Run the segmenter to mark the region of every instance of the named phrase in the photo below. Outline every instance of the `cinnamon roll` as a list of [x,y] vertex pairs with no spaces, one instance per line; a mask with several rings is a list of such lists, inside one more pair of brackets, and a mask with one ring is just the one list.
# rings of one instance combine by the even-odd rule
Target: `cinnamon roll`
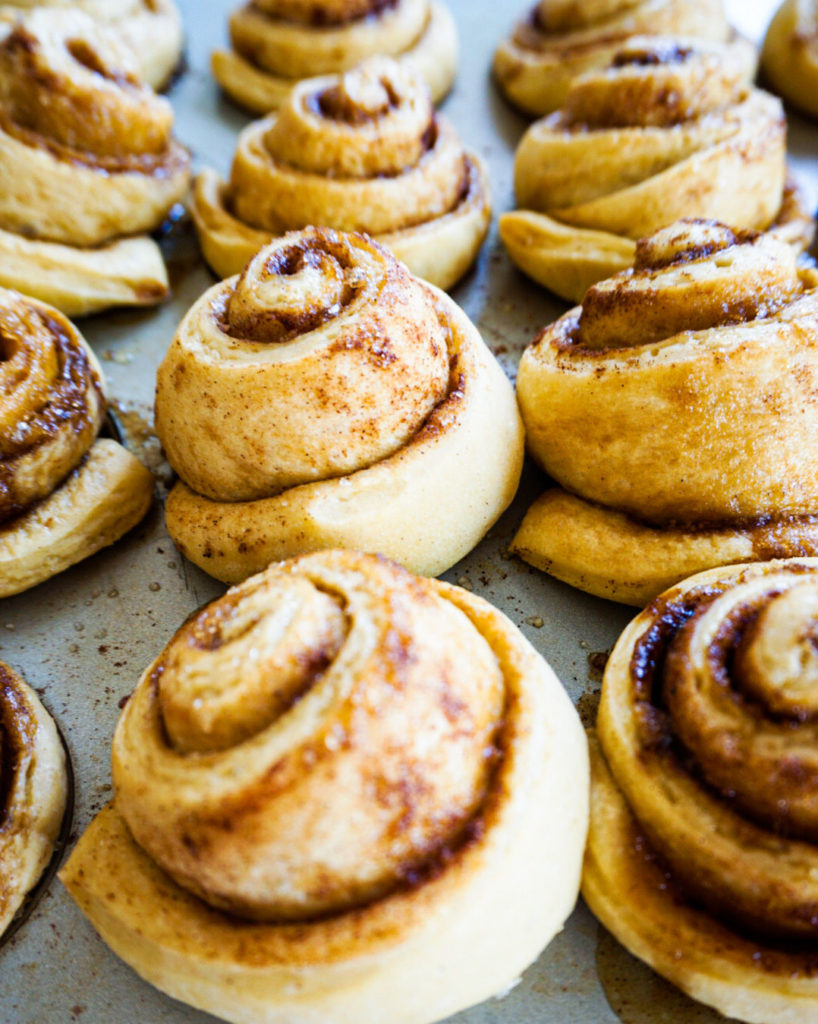
[[543,331],[522,357],[517,386],[530,451],[561,488],[549,491],[529,510],[513,545],[525,560],[591,593],[634,604],[644,604],[670,584],[704,568],[759,559],[818,554],[818,487],[812,465],[818,428],[818,273],[798,266],[792,248],[773,235],[734,231],[716,222],[684,220],[638,242],[635,268],[590,288],[583,303]]
[[818,559],[805,559],[718,568],[692,577],[661,595],[630,624],[617,643],[605,670],[598,723],[599,747],[593,746],[591,825],[583,875],[583,896],[604,925],[633,953],[693,997],[738,1020],[766,1024],[818,1020],[818,986],[814,969],[818,935],[818,822],[815,797],[816,636],[818,629]]
[[314,228],[285,235],[258,253],[242,274],[214,286],[197,301],[181,324],[157,375],[156,428],[170,463],[181,478],[167,499],[166,520],[169,534],[188,558],[224,582],[236,582],[276,560],[332,546],[380,552],[423,574],[438,575],[471,550],[509,504],[518,485],[523,453],[522,429],[511,386],[468,318],[445,294],[413,277],[390,253],[365,236]]
[[562,925],[576,898],[587,819],[587,750],[576,713],[555,675],[511,623],[488,603],[451,585],[414,576],[376,556],[334,550],[275,565],[239,586],[188,621],[141,678],[117,726],[113,746],[114,802],[91,822],[60,877],[106,943],[149,981],[178,998],[233,1022],[355,1022],[381,1018],[384,1006],[399,1007],[403,1024],[429,1024],[508,987]]
[[166,87],[181,63],[184,40],[182,20],[174,0],[3,0],[3,8],[23,10],[45,9],[56,12],[67,9],[82,11],[113,33],[129,47],[137,63],[141,79],[155,91]]
[[491,217],[490,193],[486,168],[476,153],[465,151],[450,122],[435,112],[421,77],[388,58],[373,58],[350,72],[301,82],[278,113],[247,127],[240,136],[228,185],[212,169],[200,173],[195,182],[191,209],[205,257],[219,277],[238,274],[265,243],[288,230],[319,223],[342,231],[366,231],[388,248],[417,275],[444,289],[453,286],[472,264],[487,233]]
[[58,310],[9,290],[0,289],[0,598],[28,589],[119,539],[146,514],[153,492],[152,475],[139,461],[113,440],[97,439],[106,408],[102,373],[92,352],[75,327]]
[[767,31],[764,41],[761,59],[761,69],[765,80],[776,93],[811,117],[818,117],[818,4],[813,0],[785,0],[778,9]]
[[450,90],[456,73],[458,44],[455,23],[446,6],[433,0],[310,0],[309,4],[294,0],[252,0],[232,13],[230,20],[231,51],[214,51],[211,68],[217,81],[233,100],[255,113],[266,114],[284,104],[293,86],[301,79],[345,71],[374,55],[394,57],[424,78],[434,102],[439,102]]
[[683,217],[715,218],[741,228],[778,230],[800,250],[810,244],[814,222],[796,186],[786,183],[786,126],[780,101],[748,85],[755,66],[755,49],[743,40],[722,44],[670,37],[638,37],[618,48],[609,66],[576,78],[561,110],[529,128],[515,156],[515,190],[522,209],[501,217],[500,233],[514,262],[527,274],[565,299],[579,302],[589,286],[633,264],[635,240]]
[[684,36],[723,42],[735,36],[726,21],[721,0],[540,0],[525,19],[518,23],[512,35],[499,46],[494,59],[494,75],[504,95],[527,115],[541,116],[561,108],[575,78],[585,72],[605,67],[622,44],[632,37],[646,34]]
[[65,813],[68,788],[65,754],[53,720],[33,690],[8,666],[0,661],[0,833],[0,936],[6,931],[31,890],[35,887],[51,859]]
[[80,11],[36,11],[18,18],[0,41],[0,284],[14,285],[70,314],[89,313],[112,305],[157,303],[167,292],[167,274],[157,245],[142,233],[155,229],[188,189],[190,156],[171,136],[172,112],[169,103],[141,85],[129,49]]

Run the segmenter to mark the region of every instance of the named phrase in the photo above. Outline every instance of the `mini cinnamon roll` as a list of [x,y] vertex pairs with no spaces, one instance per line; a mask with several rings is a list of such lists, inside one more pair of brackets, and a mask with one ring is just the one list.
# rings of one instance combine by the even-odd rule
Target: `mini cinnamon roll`
[[58,310],[9,290],[0,289],[0,597],[11,595],[36,585],[118,539],[142,518],[150,505],[153,490],[152,475],[139,461],[113,440],[96,440],[107,408],[102,373],[93,353],[75,327]]
[[141,84],[128,49],[81,12],[36,11],[17,19],[0,42],[0,283],[25,284],[24,290],[73,314],[91,312],[111,305],[156,303],[167,293],[167,275],[157,245],[141,233],[155,229],[188,189],[190,156],[171,136],[172,112],[169,104]]
[[582,304],[542,331],[521,359],[517,389],[531,453],[562,489],[549,491],[528,511],[513,547],[527,561],[588,592],[633,604],[643,604],[673,582],[704,568],[758,559],[818,554],[818,487],[812,465],[818,426],[818,277],[814,269],[798,267],[792,248],[771,234],[735,231],[713,221],[682,221],[638,242],[636,267],[590,288]]
[[31,890],[35,887],[52,858],[66,809],[68,782],[64,750],[53,720],[33,690],[8,666],[0,661],[0,824],[0,937],[6,931]]
[[562,297],[578,303],[589,286],[633,264],[636,239],[685,217],[715,218],[741,228],[781,231],[800,251],[812,241],[813,220],[799,191],[786,181],[786,128],[781,104],[771,96],[748,86],[755,67],[755,49],[743,40],[722,44],[672,37],[638,37],[618,48],[609,67],[585,74],[574,81],[561,110],[530,127],[515,156],[515,191],[522,210],[502,216],[500,232],[513,260],[529,275]]
[[294,0],[252,0],[230,15],[230,34],[233,50],[213,52],[212,68],[215,79],[234,100],[254,113],[265,114],[280,107],[301,79],[344,72],[372,56],[391,56],[423,78],[435,103],[441,101],[450,90],[456,73],[458,44],[455,23],[446,6],[433,0],[310,0],[309,4]]
[[817,707],[818,559],[803,559],[734,566],[700,573],[662,594],[628,626],[615,647],[605,671],[592,764],[591,825],[583,875],[583,895],[596,916],[634,954],[693,997],[734,1019],[765,1024],[818,1020],[818,983],[814,972],[818,935],[818,873],[815,717]]
[[500,45],[494,57],[494,75],[505,97],[530,116],[541,116],[561,108],[577,75],[607,66],[618,48],[633,36],[650,35],[683,36],[722,42],[735,37],[726,20],[721,0],[540,0],[525,19],[518,23],[511,37]]
[[242,274],[206,291],[184,319],[158,371],[155,426],[170,463],[180,477],[166,504],[166,522],[170,535],[188,558],[224,582],[236,582],[279,559],[335,545],[384,553],[415,571],[438,575],[472,549],[510,502],[521,474],[523,436],[512,388],[470,321],[445,294],[414,278],[391,254],[369,238],[313,228],[287,234],[258,253]]
[[576,713],[555,675],[511,623],[488,603],[451,585],[413,576],[382,558],[345,551],[326,551],[268,567],[189,620],[144,674],[116,726],[112,760],[115,801],[92,822],[60,876],[71,894],[107,943],[153,985],[233,1022],[361,1022],[396,1004],[405,1024],[430,1024],[511,985],[560,927],[575,902],[587,821],[587,750]]
[[451,287],[471,266],[487,233],[491,217],[490,193],[486,169],[478,155],[464,149],[449,121],[435,112],[421,78],[389,58],[373,58],[350,72],[301,82],[278,113],[247,127],[240,137],[228,185],[212,169],[200,173],[195,182],[191,209],[205,257],[221,278],[239,273],[261,247],[285,231],[319,223],[339,230],[368,232],[389,249],[417,275],[442,288]]
[[131,51],[137,63],[141,79],[155,91],[166,87],[181,63],[184,40],[182,20],[174,0],[4,0],[3,8],[24,10],[45,9],[58,13],[65,9],[84,12],[119,38]]
[[780,6],[768,28],[764,41],[761,59],[761,70],[766,83],[789,103],[813,118],[818,117],[818,4],[811,0],[786,0]]

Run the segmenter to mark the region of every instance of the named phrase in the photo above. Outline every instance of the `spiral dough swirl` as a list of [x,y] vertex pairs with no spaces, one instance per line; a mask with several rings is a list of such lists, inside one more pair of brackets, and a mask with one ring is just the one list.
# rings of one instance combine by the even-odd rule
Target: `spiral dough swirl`
[[503,216],[500,232],[515,262],[538,281],[572,301],[580,301],[588,286],[629,266],[633,262],[634,241],[684,217],[714,218],[739,228],[774,231],[800,251],[810,243],[814,229],[811,215],[786,179],[785,124],[781,102],[749,85],[755,66],[755,49],[742,38],[725,45],[676,37],[635,37],[617,49],[609,66],[576,78],[560,110],[530,127],[515,155],[515,192],[523,210]]
[[578,3],[573,0],[541,0],[495,52],[494,73],[500,87],[508,99],[530,116],[540,116],[560,109],[576,76],[606,66],[620,46],[632,37],[649,34],[696,38],[723,42],[732,36],[720,1],[713,0],[595,0]]
[[376,237],[420,276],[441,287],[450,287],[470,266],[486,234],[491,214],[487,174],[480,158],[464,149],[448,120],[435,113],[422,79],[389,58],[374,58],[341,75],[307,80],[296,87],[278,113],[247,127],[240,137],[228,185],[210,170],[197,177],[192,210],[206,258],[222,277],[240,272],[255,252],[273,236],[314,223],[345,231],[364,231]]
[[[556,678],[510,622],[487,603],[452,585],[412,576],[392,562],[350,551],[324,551],[270,566],[190,618],[146,671],[124,709],[113,742],[114,803],[97,816],[77,847],[62,876],[73,896],[113,948],[162,989],[243,1024],[281,1014],[294,1024],[320,1019],[353,1024],[390,996],[399,998],[407,1024],[429,1024],[499,991],[525,967],[559,928],[575,899],[587,817],[587,752],[576,713]],[[419,976],[427,979],[419,998],[410,996]]]
[[419,74],[425,81],[435,103],[441,100],[451,88],[457,65],[457,36],[454,21],[444,5],[428,0],[316,0],[307,4],[292,0],[265,0],[246,4],[235,11],[230,17],[230,33],[233,50],[213,52],[212,69],[219,84],[238,102],[256,113],[265,114],[286,102],[289,90],[305,77],[343,72],[374,56],[394,57],[402,66]]
[[[636,603],[649,599],[673,581],[704,567],[761,558],[813,553],[817,539],[814,519],[818,501],[810,460],[818,409],[815,401],[816,355],[814,321],[817,298],[814,272],[797,268],[794,251],[775,236],[735,231],[715,222],[691,221],[673,225],[638,243],[635,267],[589,289],[583,304],[544,330],[522,358],[517,387],[531,451],[568,494],[552,490],[532,510],[515,543],[526,557],[587,589]],[[577,513],[569,532],[562,533],[566,515]]]
[[[712,570],[689,579],[660,596],[622,634],[606,667],[598,724],[601,753],[595,772],[593,816],[584,890],[593,907],[626,945],[682,987],[727,1014],[746,1020],[784,1021],[794,998],[808,1020],[818,994],[810,964],[818,925],[816,762],[818,559],[804,559]],[[655,888],[657,875],[663,878],[662,892]]]
[[[256,254],[242,275],[214,287],[198,301],[183,322],[158,372],[156,426],[169,460],[184,481],[173,490],[167,508],[168,530],[188,555],[219,577],[235,582],[277,558],[333,544],[382,551],[417,569],[453,563],[452,553],[472,544],[510,499],[520,468],[520,439],[517,414],[508,385],[468,320],[444,296],[411,276],[387,251],[365,237],[312,228],[284,236]],[[451,525],[434,540],[411,524],[421,503],[432,500]],[[455,477],[473,489],[468,500],[456,492]],[[485,463],[487,450],[496,461],[486,473]]]

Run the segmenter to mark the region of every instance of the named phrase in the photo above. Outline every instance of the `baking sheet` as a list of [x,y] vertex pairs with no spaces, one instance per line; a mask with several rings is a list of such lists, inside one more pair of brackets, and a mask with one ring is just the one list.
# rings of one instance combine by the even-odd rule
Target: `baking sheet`
[[[157,502],[145,523],[118,544],[24,595],[0,602],[0,657],[21,672],[55,714],[70,746],[76,777],[76,804],[70,844],[80,835],[95,812],[110,798],[110,743],[121,701],[132,689],[142,671],[190,612],[225,589],[186,561],[173,549]],[[157,992],[108,950],[54,878],[30,917],[0,952],[0,1021],[17,1024],[69,1021],[97,1024],[128,1020],[152,1024],[200,1024],[215,1020]],[[458,1024],[581,1024],[714,1023],[724,1018],[692,1002],[629,956],[596,922],[581,902],[564,930],[505,998],[492,1000],[450,1019]],[[539,473],[528,465],[515,503],[480,546],[444,577],[490,600],[513,620],[553,667],[584,715],[592,714],[605,655],[633,614],[632,610],[584,595],[530,568],[507,554],[507,547],[526,508],[543,488]],[[129,439],[158,464],[158,447],[149,430],[155,371],[181,317],[213,279],[202,262],[189,225],[179,224],[166,242],[174,295],[160,310],[109,314],[79,322],[100,358]],[[527,124],[499,96],[488,77],[493,49],[525,6],[478,0],[448,0],[460,30],[462,57],[456,88],[443,107],[467,143],[489,161],[496,212],[512,208],[513,150]],[[209,52],[226,39],[226,19],[233,0],[181,0],[188,38],[188,70],[169,93],[177,115],[177,135],[192,149],[196,162],[228,172],[237,133],[250,119],[221,96],[209,73]],[[512,378],[522,351],[540,328],[565,310],[512,267],[499,242],[495,223],[477,267],[454,293]],[[818,188],[817,129],[791,114],[790,147],[799,178],[808,188],[813,207]],[[758,39],[774,5],[769,1],[726,3],[735,23],[747,34]]]

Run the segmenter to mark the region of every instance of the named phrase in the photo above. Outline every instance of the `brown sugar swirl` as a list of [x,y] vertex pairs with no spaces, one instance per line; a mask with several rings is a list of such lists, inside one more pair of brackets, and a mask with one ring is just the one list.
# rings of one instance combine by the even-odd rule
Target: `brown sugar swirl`
[[65,812],[68,789],[65,755],[54,722],[35,693],[20,676],[4,663],[0,663],[0,878],[0,936],[5,932],[30,891],[37,883],[51,858]]
[[[743,1021],[783,1021],[788,1000],[804,1000],[806,1008],[818,998],[814,971],[808,967],[818,941],[818,829],[816,731],[818,668],[818,559],[803,559],[734,566],[703,572],[658,597],[622,634],[606,667],[597,729],[600,747],[595,773],[591,839],[583,886],[592,907],[623,943],[690,994]],[[667,936],[650,951],[648,936],[663,927]],[[653,890],[656,876],[664,877],[663,892]],[[625,832],[642,839],[622,843]]]
[[420,276],[441,287],[450,287],[471,265],[487,232],[491,214],[489,182],[481,159],[464,148],[448,119],[435,112],[422,78],[389,58],[373,58],[340,75],[305,80],[295,87],[279,111],[247,127],[239,138],[228,183],[211,170],[204,170],[195,181],[192,211],[205,257],[221,277],[239,272],[252,255],[272,237],[315,223],[346,231],[364,231],[376,237]]
[[[521,454],[518,417],[509,386],[469,321],[443,294],[416,279],[392,255],[365,236],[310,228],[287,234],[258,253],[241,274],[208,290],[185,317],[158,372],[155,422],[169,461],[181,478],[166,506],[168,530],[189,557],[218,577],[234,583],[278,558],[325,546],[356,546],[385,552],[417,568],[446,563],[483,531],[510,499],[519,474]],[[431,495],[425,488],[434,488],[440,513],[452,515],[451,530],[433,541],[409,523]],[[463,502],[443,474],[470,481],[478,474],[479,448],[485,442],[498,459],[469,501]],[[375,500],[376,485],[387,493]]]
[[741,37],[724,44],[676,36],[640,36],[620,45],[608,66],[578,76],[559,110],[529,127],[515,154],[515,191],[520,210],[503,215],[500,233],[514,261],[534,279],[573,303],[581,300],[587,287],[632,265],[636,240],[679,219],[714,218],[741,229],[772,230],[800,252],[810,244],[815,227],[805,199],[786,173],[786,125],[780,101],[751,85],[756,56],[754,47]]
[[101,376],[95,359],[67,321],[49,316],[47,310],[12,292],[0,290],[0,521],[7,519],[51,493],[84,456],[100,429],[106,406]]
[[20,15],[6,27],[0,41],[0,285],[16,287],[74,316],[118,305],[144,305],[159,302],[168,291],[167,273],[157,244],[144,234],[159,227],[173,205],[183,199],[189,184],[189,154],[172,136],[173,114],[169,103],[142,83],[134,56],[114,31],[100,26],[80,10],[39,10]]
[[255,113],[267,114],[285,104],[289,91],[302,80],[318,75],[339,74],[368,59],[380,56],[394,58],[405,69],[421,76],[436,103],[443,99],[451,87],[456,71],[458,43],[454,20],[445,5],[427,0],[317,0],[306,4],[293,0],[264,0],[245,4],[234,11],[229,22],[232,51],[214,51],[211,65],[216,80],[234,100]]
[[531,452],[563,490],[548,491],[530,511],[514,544],[524,557],[587,590],[632,603],[648,600],[676,579],[709,566],[762,558],[812,554],[818,541],[815,516],[818,499],[810,466],[818,414],[816,403],[815,271],[800,267],[791,248],[773,235],[738,232],[713,221],[679,222],[638,243],[636,267],[590,288],[582,304],[542,332],[522,358],[517,388]]
[[[421,973],[426,983],[403,1017],[412,1024],[428,1024],[497,990],[547,942],[575,899],[587,809],[586,749],[575,712],[558,682],[513,626],[488,604],[450,585],[416,577],[382,558],[345,551],[324,551],[274,565],[231,590],[184,625],[145,672],[123,711],[112,743],[114,802],[91,824],[62,876],[71,892],[114,949],[157,985],[233,1021],[259,1020],[273,1007],[295,1023],[317,1018],[352,1021],[386,988],[403,996]],[[108,876],[108,854],[119,866]]]
[[500,88],[509,100],[530,116],[542,116],[560,108],[577,76],[606,66],[620,46],[634,36],[659,35],[690,37],[725,42],[734,35],[726,21],[722,3],[718,0],[599,0],[579,3],[572,0],[541,0],[497,49],[494,60],[494,73]]
[[113,35],[131,51],[140,76],[152,89],[159,90],[166,87],[180,64],[184,40],[181,16],[174,0],[56,0],[7,0],[0,15],[3,20],[13,21],[15,14],[39,9],[45,12],[43,17],[59,22],[67,8],[84,15],[86,24],[89,18]]
[[151,473],[117,442],[97,438],[107,409],[103,375],[93,352],[71,322],[57,310],[11,290],[0,288],[0,597],[18,593],[50,577],[122,536],[146,513],[152,499],[153,485]]

